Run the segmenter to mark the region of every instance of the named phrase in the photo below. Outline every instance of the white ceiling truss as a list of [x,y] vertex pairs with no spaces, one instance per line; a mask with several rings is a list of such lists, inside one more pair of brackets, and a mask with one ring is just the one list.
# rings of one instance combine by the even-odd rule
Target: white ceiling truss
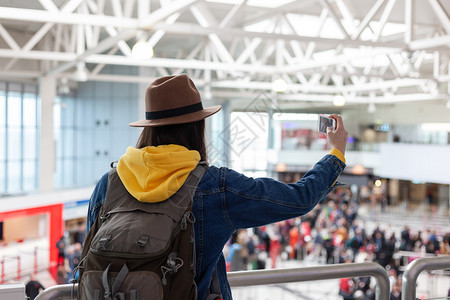
[[[280,6],[264,7],[269,1],[246,0],[217,2],[201,0],[0,0],[0,76],[6,78],[35,78],[50,75],[72,79],[80,71],[86,71],[88,80],[136,82],[149,82],[150,77],[111,74],[105,73],[104,65],[151,67],[155,77],[183,72],[191,75],[198,86],[205,87],[218,97],[252,97],[255,91],[270,91],[273,79],[282,78],[288,83],[287,92],[278,95],[279,100],[330,103],[335,95],[343,95],[348,103],[360,104],[447,99],[450,89],[450,3],[446,0],[320,0],[280,1]],[[131,48],[138,38],[146,38],[154,48],[155,56],[148,60],[139,60],[132,57]]]

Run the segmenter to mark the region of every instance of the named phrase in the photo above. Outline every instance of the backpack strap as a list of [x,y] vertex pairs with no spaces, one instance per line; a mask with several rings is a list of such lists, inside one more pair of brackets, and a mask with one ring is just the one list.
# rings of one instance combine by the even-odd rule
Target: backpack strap
[[[105,295],[104,296],[106,300],[110,300],[119,298],[121,295],[116,295],[122,284],[129,272],[129,271],[128,267],[124,264],[118,274],[113,283],[112,287],[110,286],[109,281],[109,275],[108,277],[109,270],[112,265],[113,264],[109,264],[105,271],[103,272],[102,279],[103,286],[105,291]],[[124,296],[123,294],[123,298],[125,299]]]
[[[175,221],[179,222],[188,208],[190,206],[198,184],[207,168],[207,164],[201,161],[190,173],[181,187],[171,196],[167,200],[151,204],[154,211],[167,214]],[[112,168],[109,173],[108,178],[108,185],[104,201],[99,213],[100,219],[104,218],[112,211],[119,211],[124,208],[131,209],[141,209],[145,210],[145,207],[148,207],[149,203],[137,201],[126,189],[117,173],[116,168]]]

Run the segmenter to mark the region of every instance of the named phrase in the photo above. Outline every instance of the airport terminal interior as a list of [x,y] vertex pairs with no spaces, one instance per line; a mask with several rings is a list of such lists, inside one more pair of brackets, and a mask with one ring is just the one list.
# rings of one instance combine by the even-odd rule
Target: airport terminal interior
[[[149,83],[162,76],[188,74],[200,92],[203,106],[222,105],[221,111],[206,120],[206,147],[209,165],[231,168],[250,177],[269,177],[287,183],[297,182],[330,150],[326,135],[318,131],[319,115],[340,114],[349,135],[345,156],[346,168],[339,178],[340,185],[331,192],[307,215],[261,227],[237,230],[223,249],[228,272],[318,267],[373,262],[379,264],[388,275],[390,299],[405,299],[405,274],[416,260],[444,258],[443,262],[420,272],[413,288],[416,299],[450,299],[450,78],[450,0],[32,0],[0,0],[0,296],[15,285],[37,282],[45,288],[69,283],[80,257],[86,233],[89,200],[96,184],[130,146],[135,146],[141,130],[127,125],[145,117],[145,90]],[[349,278],[335,277],[232,288],[234,299],[374,299],[380,285],[371,275]]]

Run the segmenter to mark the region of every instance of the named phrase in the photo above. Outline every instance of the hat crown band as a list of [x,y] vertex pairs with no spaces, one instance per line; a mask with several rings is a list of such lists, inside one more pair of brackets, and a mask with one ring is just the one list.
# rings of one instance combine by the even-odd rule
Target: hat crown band
[[198,102],[193,104],[180,107],[171,109],[163,110],[158,111],[146,112],[146,120],[153,120],[167,118],[174,117],[191,113],[203,110],[202,102]]

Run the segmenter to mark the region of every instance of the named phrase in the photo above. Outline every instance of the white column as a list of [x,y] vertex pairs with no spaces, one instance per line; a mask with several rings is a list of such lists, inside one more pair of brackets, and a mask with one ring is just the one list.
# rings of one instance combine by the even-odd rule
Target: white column
[[54,190],[54,175],[56,164],[56,148],[54,134],[53,107],[56,94],[56,77],[45,76],[47,77],[41,77],[39,83],[39,90],[41,102],[40,113],[40,139],[39,170],[39,186],[41,192],[49,192]]

